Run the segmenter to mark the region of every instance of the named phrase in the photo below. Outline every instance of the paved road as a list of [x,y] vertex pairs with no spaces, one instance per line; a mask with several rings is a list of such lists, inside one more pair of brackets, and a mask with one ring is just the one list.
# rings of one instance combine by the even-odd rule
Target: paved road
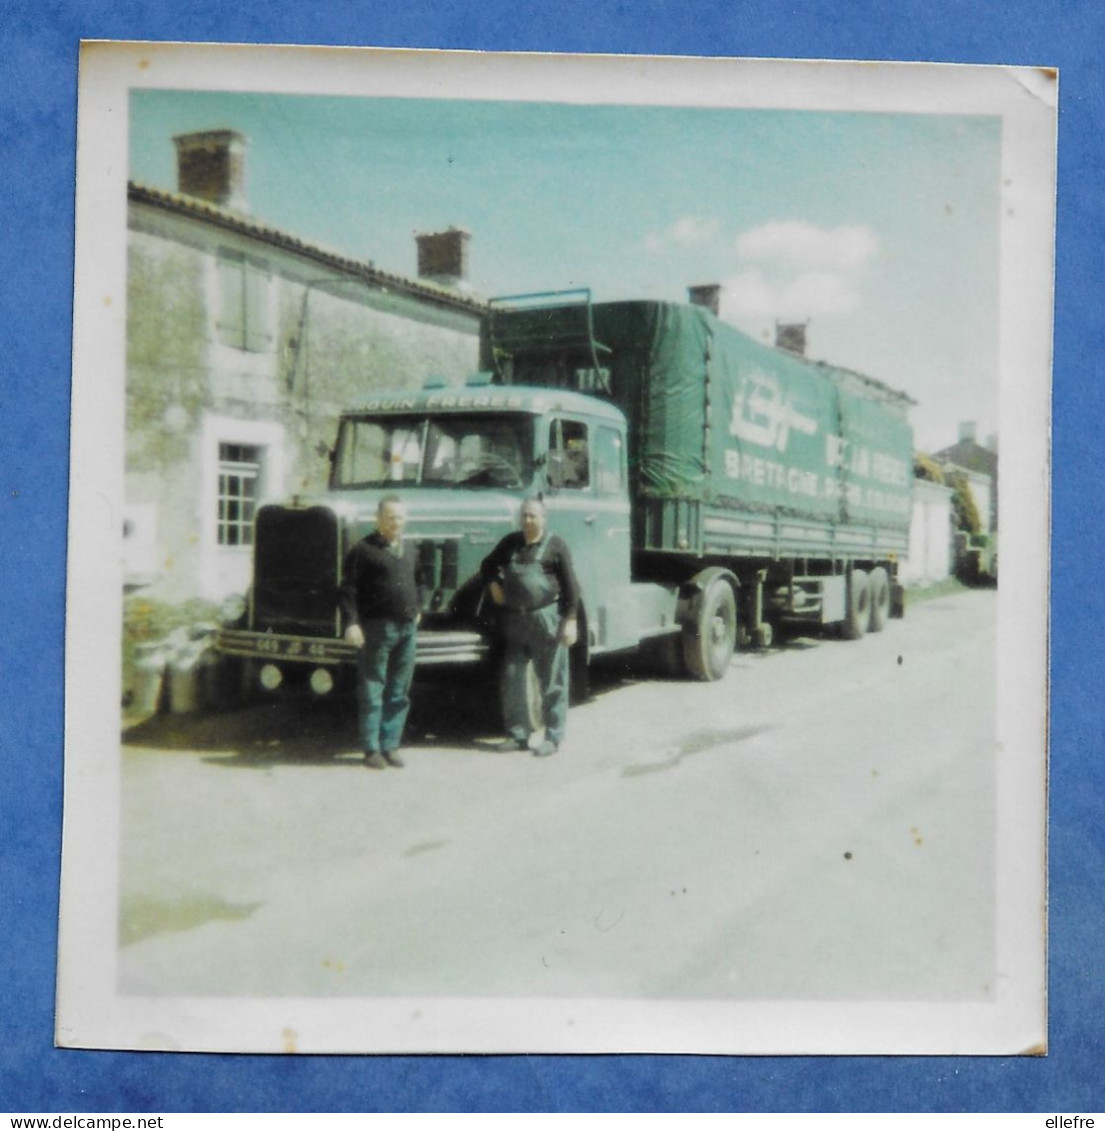
[[738,653],[725,680],[710,684],[668,682],[612,669],[598,675],[595,698],[571,712],[568,744],[550,760],[499,749],[467,697],[441,690],[421,692],[406,769],[372,772],[358,762],[354,721],[349,708],[268,706],[201,719],[159,718],[131,731],[124,746],[120,986],[127,993],[203,995],[441,995],[783,999],[986,999],[994,987],[994,592],[977,591],[918,603],[905,620],[859,642],[798,640],[765,653]]

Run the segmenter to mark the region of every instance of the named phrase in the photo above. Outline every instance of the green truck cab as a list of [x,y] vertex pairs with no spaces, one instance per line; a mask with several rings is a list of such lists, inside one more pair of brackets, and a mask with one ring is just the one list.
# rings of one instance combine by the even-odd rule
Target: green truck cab
[[537,494],[571,550],[582,593],[581,627],[572,670],[581,675],[592,657],[653,643],[673,675],[721,679],[738,643],[767,646],[779,627],[834,627],[855,640],[904,610],[896,565],[908,550],[913,440],[907,418],[909,398],[874,380],[758,344],[700,307],[656,302],[592,303],[587,291],[493,299],[481,333],[481,371],[467,386],[373,395],[341,416],[327,495],[311,503],[261,507],[256,517],[254,585],[243,622],[219,633],[223,652],[256,661],[264,684],[275,687],[290,670],[309,671],[312,688],[324,692],[355,653],[341,640],[336,598],[344,554],[372,528],[378,498],[397,494],[407,506],[406,540],[415,546],[431,583],[417,640],[421,669],[494,662],[496,618],[479,579],[479,563],[502,536],[515,527],[522,499]]
[[334,667],[354,662],[355,650],[341,639],[337,602],[343,560],[350,547],[373,529],[377,501],[386,494],[401,497],[409,515],[404,540],[414,546],[428,584],[418,638],[418,664],[423,668],[477,664],[494,655],[494,614],[478,577],[481,561],[507,532],[516,529],[522,500],[535,494],[543,497],[551,528],[567,540],[586,600],[575,664],[585,668],[591,654],[638,644],[637,619],[625,612],[632,604],[630,573],[630,506],[627,488],[626,420],[615,406],[565,390],[496,387],[484,373],[462,389],[426,389],[416,393],[374,395],[342,414],[325,498],[261,507],[255,522],[253,585],[242,623],[221,629],[217,644],[224,653],[257,661],[262,681],[274,690],[291,671],[314,667],[312,686],[323,692],[333,686]]

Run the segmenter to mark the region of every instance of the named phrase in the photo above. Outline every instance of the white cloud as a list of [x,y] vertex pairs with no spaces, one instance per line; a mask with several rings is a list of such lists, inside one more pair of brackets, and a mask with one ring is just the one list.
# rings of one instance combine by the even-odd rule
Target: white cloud
[[771,278],[757,268],[752,267],[727,278],[722,285],[721,314],[740,326],[760,328],[762,323],[775,321],[804,321],[817,317],[850,313],[858,308],[861,296],[854,283],[842,275],[824,271],[808,271],[787,279]]
[[777,317],[778,301],[776,289],[759,271],[753,268],[730,277],[722,282],[721,311],[723,316],[741,325]]
[[735,241],[735,249],[741,260],[757,262],[776,270],[797,272],[816,271],[837,271],[849,274],[860,271],[878,252],[878,241],[871,229],[862,225],[819,228],[806,222],[789,220],[770,222],[740,234]]
[[802,221],[773,221],[740,234],[733,244],[739,259],[738,271],[723,281],[721,313],[726,318],[757,336],[769,337],[774,321],[803,321],[828,316],[848,314],[860,308],[861,287],[867,266],[879,251],[878,239],[872,230],[861,225],[823,229]]
[[783,288],[780,296],[781,316],[792,317],[850,313],[858,307],[860,298],[859,291],[852,281],[842,275],[826,271],[809,271],[795,278]]
[[646,235],[644,243],[647,250],[657,252],[671,247],[682,248],[698,246],[708,243],[716,238],[720,229],[719,220],[690,216],[679,218],[661,233],[651,232]]

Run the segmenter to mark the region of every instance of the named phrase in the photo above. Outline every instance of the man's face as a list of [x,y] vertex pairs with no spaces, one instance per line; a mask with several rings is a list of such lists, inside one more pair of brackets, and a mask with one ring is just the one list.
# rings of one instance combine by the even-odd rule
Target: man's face
[[381,535],[390,543],[398,543],[406,523],[406,515],[405,506],[400,503],[391,502],[383,504],[377,512],[376,526]]
[[521,527],[526,541],[532,543],[540,540],[544,532],[546,523],[545,513],[540,506],[533,504],[524,504],[521,511]]

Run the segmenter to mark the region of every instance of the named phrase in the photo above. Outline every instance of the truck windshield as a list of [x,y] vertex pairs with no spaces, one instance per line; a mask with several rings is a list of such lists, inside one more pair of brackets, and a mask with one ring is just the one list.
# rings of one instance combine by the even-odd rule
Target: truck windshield
[[344,418],[341,424],[330,486],[337,489],[367,488],[388,486],[479,487],[518,488],[529,484],[533,471],[533,421],[524,415],[459,414],[442,417],[423,415]]

